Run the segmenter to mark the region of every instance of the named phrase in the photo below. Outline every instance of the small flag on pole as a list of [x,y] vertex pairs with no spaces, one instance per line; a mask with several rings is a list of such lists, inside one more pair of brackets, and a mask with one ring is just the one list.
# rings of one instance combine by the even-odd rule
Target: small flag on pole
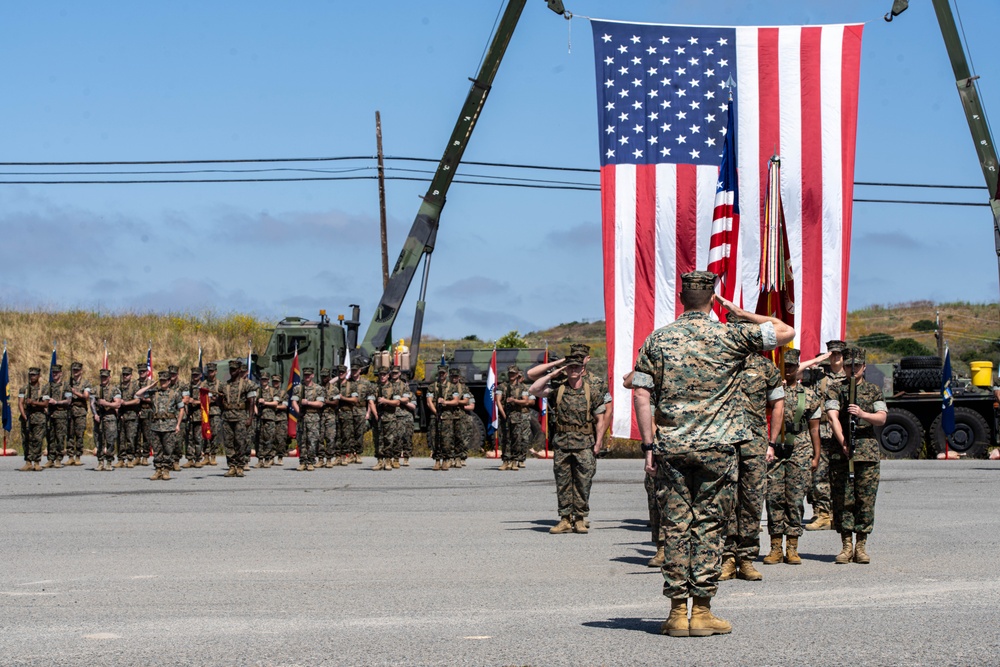
[[252,340],[248,340],[248,346],[247,369],[247,376],[252,379],[252,369]]
[[210,390],[206,387],[200,387],[199,392],[200,418],[202,438],[207,441],[212,439],[212,432],[210,422]]
[[941,394],[942,398],[942,415],[941,426],[943,431],[946,436],[946,447],[951,435],[955,432],[956,428],[955,419],[955,410],[953,400],[953,394],[950,385],[952,377],[952,373],[950,359],[950,349],[946,347],[943,365],[942,376]]
[[12,417],[10,403],[9,372],[9,364],[6,343],[4,342],[2,358],[2,362],[0,362],[0,403],[2,403],[2,427],[5,432],[4,441],[6,444],[6,434],[12,430]]
[[203,357],[203,353],[201,344],[199,339],[198,344],[198,362],[199,374],[204,375]]
[[50,383],[54,381],[54,376],[52,368],[57,364],[57,345],[55,340],[53,343],[53,349],[50,362],[50,370],[49,381]]
[[[546,397],[542,397],[538,399],[539,403],[539,416],[540,426],[544,441],[545,453],[548,454],[548,447],[549,443],[548,436],[547,414],[548,402]],[[547,364],[549,361],[549,355],[548,348],[546,343],[542,364]]]
[[150,339],[147,353],[147,357],[148,379],[151,380],[155,378],[152,358],[151,345],[151,341]]
[[292,402],[293,389],[301,383],[301,374],[298,357],[298,349],[296,344],[295,353],[290,371],[287,389],[288,394],[287,403],[287,410],[288,414],[287,427],[287,431],[289,438],[296,438],[297,432],[297,422],[298,414],[293,407]]
[[495,436],[498,429],[499,423],[498,412],[496,402],[497,379],[496,356],[496,348],[494,347],[489,366],[487,376],[484,400],[485,400],[485,408],[488,419],[487,430],[487,434],[491,437]]
[[105,339],[104,344],[104,350],[102,363],[101,370],[109,370],[109,358],[107,344]]
[[[736,268],[737,242],[739,235],[739,196],[736,147],[737,143],[733,98],[730,90],[724,143],[714,207],[707,269],[717,275],[716,294],[730,301],[734,298]],[[721,322],[726,322],[726,310],[718,303],[714,303],[713,310]]]

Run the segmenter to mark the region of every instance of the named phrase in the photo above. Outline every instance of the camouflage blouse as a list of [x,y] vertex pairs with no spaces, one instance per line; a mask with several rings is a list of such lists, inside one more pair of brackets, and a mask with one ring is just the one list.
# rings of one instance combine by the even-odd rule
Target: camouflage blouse
[[672,323],[653,332],[643,344],[635,365],[634,386],[650,389],[656,433],[655,450],[662,453],[709,449],[742,442],[752,438],[744,414],[744,402],[740,394],[740,375],[750,354],[776,347],[776,336],[773,324],[724,324],[713,320],[703,311],[687,311]]
[[767,407],[769,402],[781,399],[785,396],[782,376],[773,362],[759,354],[752,354],[747,357],[747,362],[740,379],[743,397],[745,402],[745,420],[753,438],[741,444],[741,454],[745,456],[763,456],[766,452],[768,435],[767,426]]
[[[877,462],[880,458],[880,452],[873,425],[862,419],[858,419],[855,431],[855,446],[854,461]],[[857,382],[856,404],[866,413],[887,412],[887,408],[882,391],[875,385],[862,379]],[[827,411],[836,410],[846,439],[849,413],[847,409],[850,383],[846,380],[828,390],[824,407]],[[838,443],[830,451],[830,460],[844,460],[844,455]]]

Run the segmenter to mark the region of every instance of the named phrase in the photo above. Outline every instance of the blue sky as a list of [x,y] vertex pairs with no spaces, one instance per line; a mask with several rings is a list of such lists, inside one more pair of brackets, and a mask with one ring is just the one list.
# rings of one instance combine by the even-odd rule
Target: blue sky
[[[381,110],[386,155],[440,158],[501,3],[459,0],[264,3],[244,2],[90,2],[6,3],[0,11],[0,74],[5,95],[0,111],[0,162],[169,160],[374,155],[374,110]],[[4,306],[202,312],[250,311],[263,317],[348,312],[348,304],[361,303],[364,330],[381,293],[377,184],[374,180],[328,182],[154,185],[0,185],[0,233],[4,241]],[[431,269],[424,333],[445,337],[475,334],[490,340],[513,328],[525,332],[568,321],[603,318],[599,194],[455,184],[444,210]],[[891,0],[828,3],[779,0],[696,2],[567,0],[567,8],[579,15],[625,20],[699,24],[770,25],[864,21],[856,180],[981,185],[982,179],[930,1],[914,0],[909,11],[889,25],[880,20]],[[465,160],[594,168],[598,165],[593,59],[587,20],[566,21],[548,11],[543,0],[529,0],[469,147]],[[989,209],[856,203],[849,307],[917,300],[990,302],[998,299],[997,268]],[[1000,64],[989,58],[1000,2],[964,0],[960,5],[987,112],[1000,109]],[[393,264],[427,184],[392,180],[387,183],[390,259]],[[985,200],[985,194],[857,188],[856,197]],[[371,175],[371,161],[285,165],[293,168],[360,169],[353,174]],[[416,284],[398,320],[397,333],[409,334]],[[4,174],[65,170],[0,166]],[[596,174],[568,174],[556,178],[597,183]],[[389,162],[394,169],[427,169],[422,163]],[[263,177],[326,175],[302,172],[271,172]],[[40,177],[3,175],[0,180],[32,180]],[[465,167],[468,174],[487,173],[485,168]],[[243,170],[274,165],[232,165]]]

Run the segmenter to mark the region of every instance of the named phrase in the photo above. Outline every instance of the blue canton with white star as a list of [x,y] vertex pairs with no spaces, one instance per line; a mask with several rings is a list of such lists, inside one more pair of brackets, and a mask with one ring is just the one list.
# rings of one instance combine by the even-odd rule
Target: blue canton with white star
[[728,81],[736,79],[735,28],[644,25],[592,21],[595,48],[601,145],[601,165],[675,163],[719,166],[725,136],[729,94]]

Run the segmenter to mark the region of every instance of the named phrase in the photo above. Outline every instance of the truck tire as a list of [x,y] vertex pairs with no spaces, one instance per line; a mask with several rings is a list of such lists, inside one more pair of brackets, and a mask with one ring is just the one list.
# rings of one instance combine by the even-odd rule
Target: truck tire
[[893,376],[893,385],[895,390],[907,392],[937,391],[941,388],[942,370],[938,368],[918,368],[916,369],[898,369]]
[[900,359],[899,366],[902,369],[917,369],[942,368],[942,360],[936,356],[908,356]]
[[[990,444],[990,428],[987,421],[981,414],[974,410],[962,407],[955,407],[955,421],[956,429],[949,441],[948,446],[949,450],[975,458],[982,457]],[[940,414],[932,424],[930,429],[931,441],[937,453],[943,453],[945,449],[945,435],[942,428],[942,418]]]
[[907,410],[898,408],[890,408],[884,425],[878,437],[880,449],[890,459],[912,459],[918,456],[923,444],[923,429],[919,420],[913,413]]
[[486,445],[486,429],[481,419],[476,414],[468,414],[466,427],[467,440],[466,444],[469,451],[481,451]]

